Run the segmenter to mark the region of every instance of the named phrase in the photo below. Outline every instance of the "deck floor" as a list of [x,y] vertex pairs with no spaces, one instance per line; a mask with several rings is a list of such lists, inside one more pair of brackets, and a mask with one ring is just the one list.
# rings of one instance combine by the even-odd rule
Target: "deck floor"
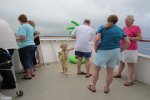
[[12,96],[14,100],[128,100],[150,100],[150,86],[146,85],[143,84],[139,82],[135,82],[135,85],[128,87],[122,86],[125,81],[125,79],[114,79],[113,83],[111,86],[111,90],[109,94],[104,94],[103,91],[103,87],[105,83],[105,77],[106,73],[103,69],[100,74],[100,78],[97,84],[97,92],[95,93],[90,92],[87,88],[87,85],[91,83],[91,78],[87,79],[83,76],[77,76],[76,73],[76,65],[70,65],[69,69],[70,75],[66,76],[66,75],[60,73],[61,68],[60,64],[52,63],[53,64],[43,66],[37,69],[36,76],[31,80],[26,81],[20,79],[21,75],[17,75],[19,87],[24,91],[24,95],[21,97],[16,97],[15,90],[0,90],[1,93],[8,96]]

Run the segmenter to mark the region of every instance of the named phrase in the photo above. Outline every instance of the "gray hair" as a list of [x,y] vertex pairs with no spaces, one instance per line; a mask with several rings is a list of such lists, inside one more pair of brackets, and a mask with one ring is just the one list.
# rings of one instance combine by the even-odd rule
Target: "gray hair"
[[125,17],[128,17],[132,19],[134,22],[134,16],[132,15],[128,15]]

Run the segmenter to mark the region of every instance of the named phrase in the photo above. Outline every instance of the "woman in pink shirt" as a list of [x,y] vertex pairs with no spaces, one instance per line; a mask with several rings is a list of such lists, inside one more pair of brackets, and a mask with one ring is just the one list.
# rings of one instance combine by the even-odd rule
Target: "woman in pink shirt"
[[[128,48],[128,49],[122,52],[121,51],[120,63],[117,75],[113,77],[116,78],[121,78],[121,74],[125,66],[125,63],[127,63],[128,67],[128,81],[123,85],[128,86],[130,86],[134,84],[133,81],[135,80],[133,79],[134,73],[134,64],[137,63],[138,52],[137,48],[138,49],[137,41],[140,41],[142,39],[141,30],[139,26],[133,25],[134,21],[134,16],[130,15],[128,15],[125,20],[126,25],[127,26],[123,28],[124,32],[128,35],[129,40],[130,38],[131,44]],[[121,45],[125,44],[122,41],[121,40]]]

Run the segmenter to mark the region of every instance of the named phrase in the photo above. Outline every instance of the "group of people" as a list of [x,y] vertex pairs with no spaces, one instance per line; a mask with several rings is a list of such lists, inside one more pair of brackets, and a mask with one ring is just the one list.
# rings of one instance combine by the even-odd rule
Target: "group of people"
[[[12,57],[15,50],[16,49],[18,49],[19,55],[20,60],[23,67],[23,70],[20,72],[26,74],[21,78],[27,80],[33,79],[31,78],[35,76],[35,74],[36,68],[42,66],[40,65],[44,63],[43,61],[40,44],[40,32],[36,30],[35,26],[35,22],[31,20],[28,20],[26,15],[22,14],[18,17],[18,19],[21,25],[19,28],[17,33],[15,34],[8,24],[8,23],[3,20],[0,19],[0,24],[1,24],[0,28],[1,30],[1,34],[0,57],[0,74],[2,77],[2,81],[1,88],[4,89],[11,89],[16,88],[16,84],[12,69],[13,64],[12,61]],[[12,36],[6,41],[5,40],[9,34],[10,35]]]
[[[62,73],[69,74],[68,71],[68,66],[67,62],[68,56],[68,52],[74,49],[75,49],[75,53],[77,60],[78,58],[77,67],[77,75],[85,75],[86,78],[93,77],[92,79],[92,83],[87,87],[90,91],[95,92],[96,92],[96,84],[99,78],[99,75],[101,68],[106,68],[107,74],[106,79],[106,83],[104,87],[104,93],[108,93],[110,90],[110,86],[113,80],[113,78],[121,78],[121,74],[125,66],[126,62],[128,66],[128,79],[126,83],[123,85],[128,86],[130,86],[134,84],[134,65],[137,61],[137,55],[138,51],[137,50],[138,48],[137,41],[140,41],[142,39],[141,30],[139,26],[134,25],[134,16],[130,15],[126,16],[125,21],[126,26],[122,29],[118,26],[115,24],[119,21],[117,15],[110,15],[107,20],[107,21],[106,25],[101,25],[96,32],[90,27],[90,20],[86,19],[83,24],[75,28],[71,34],[72,35],[71,39],[76,39],[76,43],[75,48],[67,49],[68,45],[66,44],[61,44],[60,48],[62,49],[59,53],[59,59],[61,60],[62,64]],[[27,80],[33,79],[31,78],[35,76],[36,65],[38,64],[35,55],[35,53],[39,47],[40,44],[39,33],[35,28],[35,24],[32,20],[28,20],[26,15],[23,14],[18,17],[18,19],[21,25],[16,35],[16,39],[18,44],[20,60],[24,69],[25,75],[21,78]],[[90,67],[91,63],[90,58],[92,56],[92,52],[91,43],[94,43],[94,49],[96,53],[93,73],[90,73]],[[81,66],[83,58],[85,58],[86,62],[85,66],[86,70],[86,72],[85,72],[81,70]],[[114,75],[114,69],[117,64],[119,64],[119,68],[117,73],[118,74]]]
[[[26,15],[23,14],[19,16],[18,19],[21,25],[19,28],[19,29],[16,35],[8,24],[8,23],[3,20],[0,19],[0,24],[1,24],[0,28],[1,34],[0,57],[0,74],[2,77],[2,83],[1,88],[4,89],[11,89],[16,88],[15,79],[13,75],[13,71],[11,70],[13,65],[12,61],[12,57],[15,49],[20,48],[18,49],[19,53],[19,57],[23,67],[23,74],[25,71],[25,75],[21,78],[24,79],[33,79],[31,78],[35,76],[34,70],[35,72],[36,70],[35,68],[41,65],[41,54],[39,53],[40,49],[40,43],[39,32],[35,29],[35,25],[34,21],[30,20],[27,20],[27,19]],[[5,40],[9,34],[10,35],[12,36],[7,39],[9,40]],[[15,34],[16,36],[16,38],[15,39]],[[17,45],[16,43],[17,40]]]
[[[90,20],[86,19],[83,25],[76,27],[71,34],[73,39],[76,39],[75,51],[75,55],[76,55],[78,60],[77,67],[77,75],[83,75],[87,78],[92,76],[92,83],[87,87],[90,91],[95,92],[96,92],[96,84],[99,78],[99,75],[101,68],[106,68],[107,74],[106,79],[106,83],[104,87],[104,93],[109,93],[110,89],[110,86],[113,80],[113,78],[121,78],[121,74],[125,66],[126,62],[128,66],[128,79],[126,83],[123,85],[128,86],[130,86],[134,84],[134,65],[137,61],[137,50],[138,48],[137,41],[140,41],[142,38],[141,31],[140,27],[133,24],[134,22],[134,16],[130,15],[126,16],[125,21],[126,26],[122,29],[118,26],[115,24],[119,21],[117,15],[110,15],[107,20],[107,21],[106,25],[101,25],[98,29],[95,34],[94,30],[90,27]],[[68,55],[68,51],[74,49],[67,49],[67,45],[65,44],[61,44],[62,52],[59,53],[59,57],[62,62],[62,66],[63,70],[62,72],[64,72],[68,75],[67,66],[68,66],[66,62]],[[94,64],[94,69],[92,75],[90,72],[90,64],[91,66],[90,58],[92,54],[91,43],[94,42],[94,49],[96,53],[96,57]],[[82,71],[81,70],[81,65],[83,57],[85,58],[86,62],[85,66],[86,68],[86,72]],[[119,64],[119,68],[117,73],[118,74],[114,75],[114,69],[117,64]]]
[[[31,78],[35,76],[36,67],[40,64],[39,52],[38,52],[40,47],[40,43],[39,32],[35,29],[35,25],[34,21],[30,20],[27,20],[27,16],[23,14],[19,16],[18,19],[21,25],[19,28],[19,29],[16,35],[17,43],[19,48],[18,52],[19,50],[19,55],[21,63],[23,67],[23,69],[25,73],[25,75],[21,78],[27,80],[33,79]],[[37,56],[35,55],[36,53],[37,55]],[[37,61],[38,59],[38,63]]]

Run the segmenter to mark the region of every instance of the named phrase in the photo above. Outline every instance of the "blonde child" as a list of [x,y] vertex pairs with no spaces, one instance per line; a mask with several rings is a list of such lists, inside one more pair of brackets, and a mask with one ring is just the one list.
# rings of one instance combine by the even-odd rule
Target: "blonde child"
[[73,50],[75,48],[67,49],[68,45],[64,43],[60,45],[60,48],[63,50],[60,51],[58,56],[61,62],[62,66],[62,73],[65,73],[66,75],[70,74],[68,72],[68,55],[69,51]]

